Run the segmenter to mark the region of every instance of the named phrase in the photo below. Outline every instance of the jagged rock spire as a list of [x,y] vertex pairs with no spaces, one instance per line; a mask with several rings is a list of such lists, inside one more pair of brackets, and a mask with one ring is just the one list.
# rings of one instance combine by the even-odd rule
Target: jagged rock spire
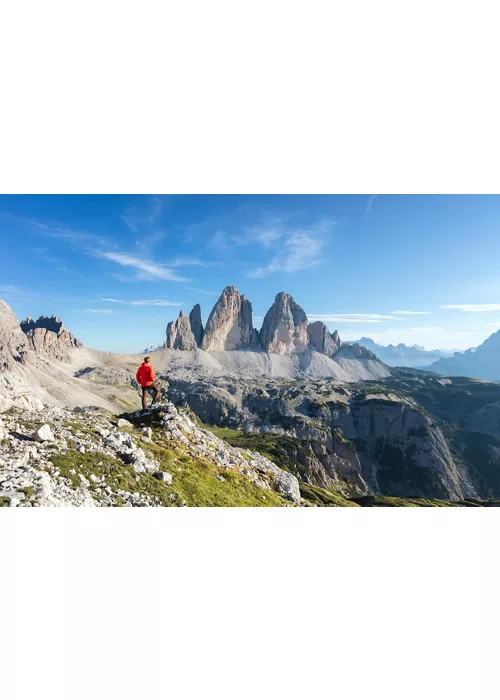
[[201,314],[201,308],[199,304],[196,304],[193,308],[189,315],[189,318],[192,332],[196,343],[198,347],[202,346],[204,331]]
[[197,346],[194,336],[192,332],[189,318],[185,315],[183,311],[180,311],[179,317],[175,323],[171,322],[168,324],[167,329],[166,348],[187,351],[195,350]]
[[305,351],[309,343],[308,334],[308,324],[307,317],[303,309],[296,303],[291,295],[281,291],[276,297],[274,303],[265,316],[260,334],[260,340],[265,351],[269,353],[288,354]]
[[319,352],[333,358],[340,347],[341,343],[338,331],[334,331],[334,333],[330,334],[329,330],[325,324],[321,321],[317,321],[308,325],[308,329],[309,341],[312,347]]
[[209,351],[237,350],[242,349],[254,349],[257,341],[256,334],[253,328],[251,303],[233,286],[228,286],[223,291],[211,312],[204,333],[202,344],[203,349]]

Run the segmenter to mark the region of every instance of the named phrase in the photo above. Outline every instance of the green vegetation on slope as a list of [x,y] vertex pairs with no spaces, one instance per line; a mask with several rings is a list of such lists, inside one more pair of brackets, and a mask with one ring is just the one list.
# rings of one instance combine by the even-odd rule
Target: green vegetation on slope
[[[137,474],[131,466],[125,464],[118,459],[99,452],[87,452],[83,454],[75,450],[51,456],[51,461],[59,470],[61,476],[69,479],[74,488],[80,486],[80,473],[91,483],[89,488],[96,501],[103,497],[98,491],[108,486],[114,491],[119,490],[147,495],[155,504],[163,506],[222,506],[227,507],[282,506],[286,503],[277,493],[257,485],[246,476],[232,470],[228,471],[205,460],[187,455],[181,450],[174,451],[159,431],[155,431],[155,442],[147,445],[147,449],[160,465],[159,469],[171,473],[174,481],[168,486],[148,473]],[[133,435],[136,429],[127,429]],[[136,433],[134,437],[139,438],[141,433]],[[93,482],[92,475],[98,480]],[[74,429],[79,424],[75,421]]]
[[308,470],[301,462],[301,455],[314,456],[308,441],[288,436],[268,432],[262,433],[248,432],[221,427],[216,427],[199,424],[205,429],[234,447],[259,453],[272,461],[282,469],[294,474],[301,481],[307,476]]

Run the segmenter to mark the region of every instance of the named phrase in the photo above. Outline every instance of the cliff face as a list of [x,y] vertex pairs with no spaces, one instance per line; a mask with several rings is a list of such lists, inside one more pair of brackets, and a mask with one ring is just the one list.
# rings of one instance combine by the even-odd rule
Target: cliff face
[[[325,324],[320,321],[309,324],[305,311],[289,294],[282,292],[277,295],[273,304],[265,316],[260,333],[253,326],[251,302],[233,286],[228,286],[223,291],[211,312],[205,328],[202,322],[200,305],[196,304],[189,315],[190,330],[193,335],[196,346],[208,352],[248,350],[288,356],[304,354],[314,351],[331,358],[337,354],[342,344],[337,330],[331,333]],[[180,349],[179,344],[176,340],[179,322],[169,322],[167,329],[166,347],[170,349]],[[356,357],[366,357],[362,353],[358,352]]]
[[230,286],[225,288],[210,315],[204,333],[202,344],[202,348],[207,351],[229,351],[245,349],[249,350],[256,349],[256,335],[253,328],[252,317],[252,306],[245,296],[240,294],[236,288]]
[[37,354],[43,354],[49,357],[60,361],[69,362],[70,358],[70,352],[74,349],[82,347],[82,343],[71,334],[64,326],[60,318],[55,316],[49,317],[41,316],[36,321],[29,317],[20,324],[21,329],[27,337],[30,349]]
[[193,308],[189,315],[189,319],[191,328],[197,347],[201,347],[203,339],[204,331],[201,315],[201,308],[199,304],[196,304]]
[[0,372],[12,370],[17,366],[26,364],[29,358],[30,350],[28,341],[21,329],[18,320],[10,308],[4,301],[0,300]]
[[170,322],[167,327],[165,348],[172,349],[187,351],[196,350],[197,344],[191,328],[190,319],[181,311],[176,322]]
[[[500,497],[500,437],[486,437],[457,429],[453,422],[445,423],[431,415],[417,403],[404,382],[390,378],[387,382],[336,385],[330,380],[275,381],[271,384],[255,381],[238,383],[237,387],[222,379],[197,383],[172,380],[171,390],[174,400],[181,397],[204,422],[242,430],[239,445],[247,444],[275,455],[282,455],[301,482],[333,490],[344,495],[373,493],[402,497],[422,497],[452,500],[478,496],[485,497]],[[416,390],[428,395],[431,388],[444,397],[447,391],[433,376],[426,380],[430,387],[422,389],[422,378],[415,382]],[[485,430],[496,426],[492,410],[481,420]],[[471,413],[471,421],[478,423],[477,413]],[[500,394],[500,388],[493,384],[491,389]],[[389,383],[398,386],[394,392]]]
[[335,335],[330,334],[329,330],[323,322],[318,321],[308,325],[308,331],[309,341],[312,347],[319,352],[332,358],[338,351],[341,345],[340,337],[337,331],[335,331]]
[[262,346],[266,352],[285,355],[296,353],[305,352],[309,343],[307,317],[304,311],[289,294],[282,292],[276,296],[274,303],[265,316],[260,335]]

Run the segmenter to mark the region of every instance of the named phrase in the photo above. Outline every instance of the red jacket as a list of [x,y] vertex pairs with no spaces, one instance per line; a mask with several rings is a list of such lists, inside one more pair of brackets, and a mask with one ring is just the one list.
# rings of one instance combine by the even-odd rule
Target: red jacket
[[139,368],[136,374],[136,379],[139,384],[144,387],[149,386],[155,381],[155,372],[153,367],[149,364],[143,363]]

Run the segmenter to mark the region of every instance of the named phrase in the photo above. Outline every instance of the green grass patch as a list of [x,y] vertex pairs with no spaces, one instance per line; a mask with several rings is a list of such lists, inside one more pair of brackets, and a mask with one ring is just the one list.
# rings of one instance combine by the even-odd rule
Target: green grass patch
[[459,503],[437,499],[421,498],[417,497],[411,498],[402,498],[389,496],[366,495],[352,498],[353,502],[363,507],[458,507]]
[[[205,460],[187,455],[174,452],[168,446],[156,443],[148,446],[156,460],[160,462],[162,470],[167,471],[173,475],[172,485],[168,489],[176,498],[172,505],[181,505],[185,500],[186,506],[217,507],[275,507],[284,505],[284,500],[275,492],[258,486],[247,477],[234,470],[226,470]],[[217,476],[222,476],[225,481],[221,481]]]
[[301,497],[320,507],[358,507],[359,504],[338,494],[317,486],[301,483],[300,486]]

